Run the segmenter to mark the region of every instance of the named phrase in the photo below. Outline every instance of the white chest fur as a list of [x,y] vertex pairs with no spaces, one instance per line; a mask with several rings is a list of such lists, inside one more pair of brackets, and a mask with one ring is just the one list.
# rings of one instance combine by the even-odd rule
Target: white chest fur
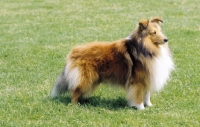
[[165,47],[161,46],[160,47],[161,52],[159,56],[152,60],[154,61],[151,62],[150,69],[150,78],[151,86],[151,90],[156,91],[160,91],[164,86],[166,82],[169,77],[171,72],[174,68],[174,64],[172,59],[171,56],[170,52]]

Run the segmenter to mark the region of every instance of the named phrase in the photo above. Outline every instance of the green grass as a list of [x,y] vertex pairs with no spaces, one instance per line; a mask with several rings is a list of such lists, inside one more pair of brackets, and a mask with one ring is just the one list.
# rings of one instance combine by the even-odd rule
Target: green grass
[[[198,0],[182,1],[184,0],[171,0],[155,1],[137,0],[133,1],[125,0],[72,0],[34,0],[1,0],[0,3],[0,126],[98,126],[109,126],[113,127],[118,126],[161,126],[165,127],[178,126],[200,126],[200,50],[200,21],[199,12],[200,8]],[[153,106],[142,111],[135,110],[126,106],[125,93],[123,90],[102,86],[88,99],[89,103],[85,103],[81,105],[75,105],[70,103],[70,99],[68,94],[59,97],[54,100],[50,99],[49,94],[53,84],[65,64],[65,57],[72,47],[76,45],[92,41],[113,41],[125,37],[133,30],[140,19],[153,17],[160,16],[164,19],[163,29],[170,40],[170,45],[173,52],[176,69],[172,74],[171,78],[164,90],[160,93],[153,93],[152,98]]]

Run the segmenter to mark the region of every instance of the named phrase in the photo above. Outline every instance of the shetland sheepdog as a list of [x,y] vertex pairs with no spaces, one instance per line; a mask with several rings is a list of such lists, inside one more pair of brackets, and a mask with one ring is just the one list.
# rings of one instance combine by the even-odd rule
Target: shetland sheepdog
[[67,91],[71,92],[71,100],[73,103],[77,103],[79,98],[85,97],[93,92],[97,88],[100,83],[104,82],[108,82],[112,84],[121,86],[125,89],[126,93],[126,98],[129,106],[138,109],[143,109],[147,106],[152,106],[150,99],[150,95],[151,91],[158,91],[162,89],[174,67],[172,56],[170,49],[168,45],[168,39],[161,30],[161,25],[162,19],[158,17],[148,20],[140,20],[135,30],[126,38],[122,39],[112,42],[94,42],[74,47],[68,55],[67,58],[66,65],[62,73],[58,78],[53,87],[51,94],[52,98]]

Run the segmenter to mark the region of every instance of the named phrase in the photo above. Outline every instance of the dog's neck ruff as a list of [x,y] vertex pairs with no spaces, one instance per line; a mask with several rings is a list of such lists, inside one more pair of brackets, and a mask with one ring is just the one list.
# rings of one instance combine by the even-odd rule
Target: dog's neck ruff
[[164,86],[166,82],[169,77],[171,72],[174,68],[174,64],[172,58],[171,59],[171,54],[169,50],[169,49],[166,48],[161,45],[159,46],[160,50],[160,54],[158,56],[151,60],[153,61],[148,64],[150,65],[149,68],[150,77],[151,89],[153,91],[160,91]]

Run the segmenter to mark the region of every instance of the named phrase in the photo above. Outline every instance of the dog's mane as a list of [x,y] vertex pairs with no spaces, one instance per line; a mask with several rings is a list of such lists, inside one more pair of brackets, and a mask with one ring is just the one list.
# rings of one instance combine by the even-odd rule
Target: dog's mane
[[152,58],[156,55],[154,53],[149,51],[147,47],[144,46],[144,38],[148,35],[147,31],[143,30],[143,31],[138,28],[135,30],[134,30],[126,41],[126,47],[129,54],[133,62],[134,61],[135,61],[137,57],[138,59],[141,55],[148,58]]

